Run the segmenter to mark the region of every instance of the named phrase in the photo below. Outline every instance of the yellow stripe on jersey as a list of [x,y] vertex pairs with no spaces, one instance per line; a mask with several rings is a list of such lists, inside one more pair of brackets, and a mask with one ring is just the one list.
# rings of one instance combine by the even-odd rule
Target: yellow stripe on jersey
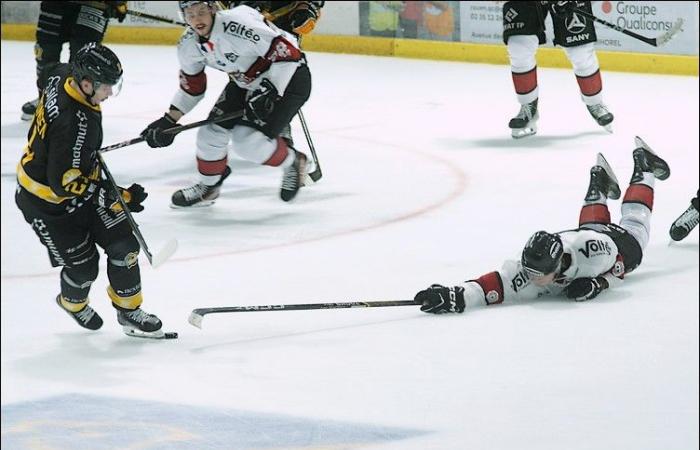
[[73,197],[61,197],[54,193],[50,187],[34,180],[25,172],[21,162],[17,165],[17,178],[20,185],[29,192],[45,201],[55,204],[59,204],[66,200],[67,200]]

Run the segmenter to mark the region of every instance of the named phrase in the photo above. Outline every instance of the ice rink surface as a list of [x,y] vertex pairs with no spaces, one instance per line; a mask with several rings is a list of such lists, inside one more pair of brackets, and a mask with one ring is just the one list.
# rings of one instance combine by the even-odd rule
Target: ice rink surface
[[[278,199],[281,171],[232,159],[233,172],[214,207],[187,211],[169,208],[171,192],[195,181],[195,131],[183,132],[168,149],[151,149],[142,143],[104,155],[119,184],[142,183],[150,194],[144,212],[135,216],[154,251],[172,237],[181,244],[174,258],[156,271],[141,257],[145,310],[160,315],[166,331],[179,331],[179,340],[151,341],[124,336],[106,294],[105,257],[89,297],[106,323],[99,332],[84,332],[53,303],[59,288],[59,269],[51,269],[47,254],[14,204],[15,168],[26,142],[28,123],[19,121],[20,107],[35,94],[32,43],[2,41],[2,449],[455,449],[697,449],[698,443],[698,230],[682,242],[669,246],[668,228],[698,189],[698,78],[603,72],[605,101],[615,115],[612,136],[596,125],[580,100],[575,78],[571,70],[540,69],[539,135],[513,141],[506,123],[518,111],[507,66],[309,53],[314,85],[312,97],[303,110],[325,173],[321,183],[301,190],[296,202],[287,205]],[[496,305],[449,316],[425,315],[416,307],[207,315],[201,331],[186,323],[190,311],[196,307],[365,300],[408,299],[431,283],[454,284],[499,268],[505,259],[517,258],[529,235],[540,229],[556,231],[575,227],[596,152],[604,152],[625,190],[632,170],[633,136],[641,135],[672,167],[671,179],[657,183],[651,237],[642,265],[620,287],[584,304],[553,297],[522,304]],[[104,146],[130,139],[164,112],[179,84],[175,47],[112,45],[126,70],[123,92],[103,105]],[[207,97],[182,123],[204,119],[228,78],[210,69]],[[297,121],[292,124],[297,147],[306,151],[304,136]],[[613,220],[619,219],[619,201],[609,202]]]

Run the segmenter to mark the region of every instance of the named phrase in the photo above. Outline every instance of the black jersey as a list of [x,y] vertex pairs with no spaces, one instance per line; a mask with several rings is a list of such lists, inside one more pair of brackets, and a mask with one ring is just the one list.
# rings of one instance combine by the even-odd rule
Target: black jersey
[[92,105],[86,101],[78,90],[71,85],[70,65],[61,63],[46,79],[46,86],[38,103],[35,115],[28,134],[28,142],[17,169],[18,184],[32,195],[33,203],[42,209],[56,214],[73,211],[91,197],[95,184],[100,175],[96,157],[103,138],[100,107]]

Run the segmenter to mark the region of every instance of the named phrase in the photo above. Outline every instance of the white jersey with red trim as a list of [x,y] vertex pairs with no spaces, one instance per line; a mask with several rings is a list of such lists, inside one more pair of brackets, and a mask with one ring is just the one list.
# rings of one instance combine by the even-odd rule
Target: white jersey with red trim
[[580,229],[556,233],[561,237],[564,250],[564,260],[570,260],[570,264],[550,285],[538,286],[531,282],[520,261],[507,260],[499,271],[489,273],[475,280],[464,283],[467,305],[483,305],[485,300],[488,304],[534,299],[544,295],[559,295],[574,280],[580,278],[591,278],[608,274],[620,278],[625,274],[617,246],[609,235],[586,229]]
[[268,79],[282,96],[295,71],[302,62],[302,54],[296,37],[282,30],[267,20],[258,10],[242,5],[229,10],[218,11],[215,15],[209,39],[200,38],[191,28],[185,32],[178,45],[178,54],[181,70],[181,88],[176,95],[172,104],[185,113],[190,111],[202,97],[206,88],[206,77],[203,70],[208,66],[226,73],[240,87],[247,90],[256,90],[263,79]]

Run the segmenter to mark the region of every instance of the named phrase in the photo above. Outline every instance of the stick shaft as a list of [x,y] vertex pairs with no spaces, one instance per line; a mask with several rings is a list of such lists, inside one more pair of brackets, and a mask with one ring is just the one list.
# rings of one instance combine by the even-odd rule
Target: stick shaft
[[102,170],[110,184],[116,195],[117,200],[121,206],[132,229],[134,235],[146,256],[150,264],[153,265],[153,256],[146,243],[144,238],[139,229],[138,225],[134,219],[128,207],[124,201],[115,180],[106,165],[100,151],[97,152],[97,157]]
[[146,13],[139,11],[127,9],[127,14],[148,19],[181,26],[186,26],[187,24],[182,22],[171,19],[165,17],[157,16]]
[[[203,120],[184,125],[178,125],[163,131],[169,134],[175,134],[194,128],[210,124],[217,123],[228,120],[235,119],[243,115],[243,111],[239,110],[216,118]],[[145,141],[145,138],[139,136],[139,137],[101,148],[99,151],[103,153],[139,143]]]
[[216,313],[248,312],[263,311],[307,310],[326,309],[368,308],[373,307],[408,306],[415,306],[418,304],[413,300],[392,300],[388,301],[366,301],[344,302],[297,304],[259,305],[243,306],[221,307],[201,308],[193,310],[193,313],[200,315]]
[[611,28],[617,31],[646,43],[653,46],[658,46],[656,38],[649,38],[638,34],[623,28],[619,26],[599,18],[593,14],[589,13],[585,11],[574,7],[574,11],[589,18],[594,21]]
[[298,114],[303,131],[313,159],[315,164],[315,170],[311,173],[309,175],[315,183],[317,181],[323,176],[321,170],[317,155],[311,137],[310,133],[303,114],[300,108]]

